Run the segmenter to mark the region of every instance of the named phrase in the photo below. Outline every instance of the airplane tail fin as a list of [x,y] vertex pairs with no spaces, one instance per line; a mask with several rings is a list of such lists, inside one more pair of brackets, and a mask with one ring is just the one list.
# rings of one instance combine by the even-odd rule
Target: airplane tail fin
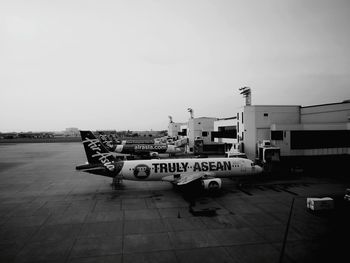
[[91,131],[80,131],[81,136],[85,151],[89,164],[103,164],[108,170],[112,170],[115,168],[114,163],[116,161],[115,158],[104,146],[95,136]]
[[100,131],[99,134],[99,139],[109,152],[110,151],[114,151],[116,147],[113,142],[113,141],[109,139],[107,135]]

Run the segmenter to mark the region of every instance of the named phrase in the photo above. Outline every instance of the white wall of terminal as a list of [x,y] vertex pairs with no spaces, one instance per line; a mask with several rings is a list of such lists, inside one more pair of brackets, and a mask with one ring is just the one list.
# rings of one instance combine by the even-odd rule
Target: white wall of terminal
[[189,147],[192,148],[194,144],[194,141],[196,137],[201,137],[201,139],[203,139],[204,144],[212,142],[211,141],[211,132],[214,131],[214,122],[218,119],[216,118],[205,117],[201,117],[199,118],[195,118],[189,119],[188,124],[187,137],[188,135],[189,141]]
[[283,131],[283,139],[278,141],[274,140],[270,141],[276,146],[281,147],[281,155],[287,156],[302,155],[312,155],[334,153],[349,153],[349,147],[316,149],[307,149],[299,150],[291,149],[291,139],[290,137],[291,131],[299,131],[308,130],[319,131],[342,130],[344,131],[349,130],[350,108],[350,102],[345,103],[337,103],[304,107],[295,105],[285,106],[262,105],[244,106],[237,114],[237,125],[238,139],[237,141],[240,146],[240,151],[245,152],[249,159],[255,159],[257,155],[258,144],[264,140],[271,140],[271,131]]
[[319,105],[303,107],[301,109],[301,123],[345,123],[350,121],[350,102],[345,103],[338,103]]
[[178,135],[178,132],[182,131],[181,130],[181,125],[183,125],[183,123],[178,123],[172,122],[168,124],[168,136],[169,136],[173,137]]
[[294,105],[288,106],[258,105],[253,106],[244,106],[237,116],[238,143],[241,151],[246,153],[247,157],[254,160],[257,157],[258,143],[260,143],[264,140],[270,140],[270,126],[275,123],[289,124],[292,123],[299,123],[300,119],[300,107]]

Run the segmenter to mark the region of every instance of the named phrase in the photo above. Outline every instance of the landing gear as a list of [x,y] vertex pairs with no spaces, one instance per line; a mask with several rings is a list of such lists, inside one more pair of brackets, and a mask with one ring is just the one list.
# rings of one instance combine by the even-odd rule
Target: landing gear
[[114,190],[120,188],[120,187],[122,183],[122,177],[121,177],[117,175],[118,176],[113,177],[113,180],[111,186],[112,184],[112,187]]

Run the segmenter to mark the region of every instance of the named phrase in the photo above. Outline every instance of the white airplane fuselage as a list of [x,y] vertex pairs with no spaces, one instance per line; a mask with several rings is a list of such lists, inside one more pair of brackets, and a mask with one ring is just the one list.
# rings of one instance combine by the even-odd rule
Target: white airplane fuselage
[[117,145],[114,151],[118,153],[127,153],[131,154],[156,152],[161,153],[167,153],[172,154],[184,152],[180,148],[173,145],[162,144],[156,145],[158,144],[151,144],[137,145],[127,144],[125,145]]
[[190,159],[167,159],[135,160],[125,161],[119,174],[126,180],[159,181],[168,176],[181,175],[200,173],[207,174],[213,177],[222,178],[257,174],[263,171],[261,167],[254,164],[251,160],[242,158],[196,158]]

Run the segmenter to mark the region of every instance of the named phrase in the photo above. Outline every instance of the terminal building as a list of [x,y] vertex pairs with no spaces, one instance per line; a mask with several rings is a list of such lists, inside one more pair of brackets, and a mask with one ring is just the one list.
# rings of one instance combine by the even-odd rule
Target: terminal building
[[189,145],[190,149],[194,147],[195,141],[196,140],[203,140],[203,144],[210,144],[212,141],[211,137],[212,133],[214,130],[214,123],[217,119],[218,118],[206,117],[200,117],[198,118],[190,118],[188,122],[187,136],[189,140]]
[[210,117],[202,117],[194,118],[192,114],[187,123],[179,123],[169,122],[168,129],[168,136],[173,137],[178,136],[179,139],[184,138],[188,138],[188,144],[185,151],[197,154],[223,154],[231,149],[231,147],[236,145],[237,136],[236,129],[236,117],[224,118],[222,119]]
[[340,162],[350,158],[350,101],[343,102],[309,106],[289,105],[290,106],[262,105],[245,105],[237,114],[237,147],[240,151],[245,153],[249,159],[255,160],[259,160],[264,163],[276,161],[277,162],[283,161],[291,166],[299,166],[304,167],[308,164],[314,166],[316,162],[323,160],[336,166],[338,162],[332,162],[336,160]]
[[206,117],[195,118],[191,117],[187,123],[168,124],[174,131],[168,130],[170,134],[176,134],[183,137],[187,136],[189,140],[188,151],[195,152],[196,145],[209,152],[215,151],[222,153],[227,151],[244,153],[249,159],[254,160],[268,166],[274,163],[280,163],[290,168],[297,167],[313,166],[322,160],[334,166],[350,161],[350,99],[342,102],[308,106],[292,105],[245,105],[232,117],[223,119]]
[[234,117],[224,118],[217,119],[214,123],[214,132],[212,132],[212,139],[214,142],[224,144],[224,151],[227,152],[231,150],[235,150],[237,145],[237,120],[235,116]]
[[178,135],[180,131],[181,133],[181,126],[185,123],[180,123],[172,122],[172,121],[171,119],[168,125],[168,136],[173,137],[179,136]]

